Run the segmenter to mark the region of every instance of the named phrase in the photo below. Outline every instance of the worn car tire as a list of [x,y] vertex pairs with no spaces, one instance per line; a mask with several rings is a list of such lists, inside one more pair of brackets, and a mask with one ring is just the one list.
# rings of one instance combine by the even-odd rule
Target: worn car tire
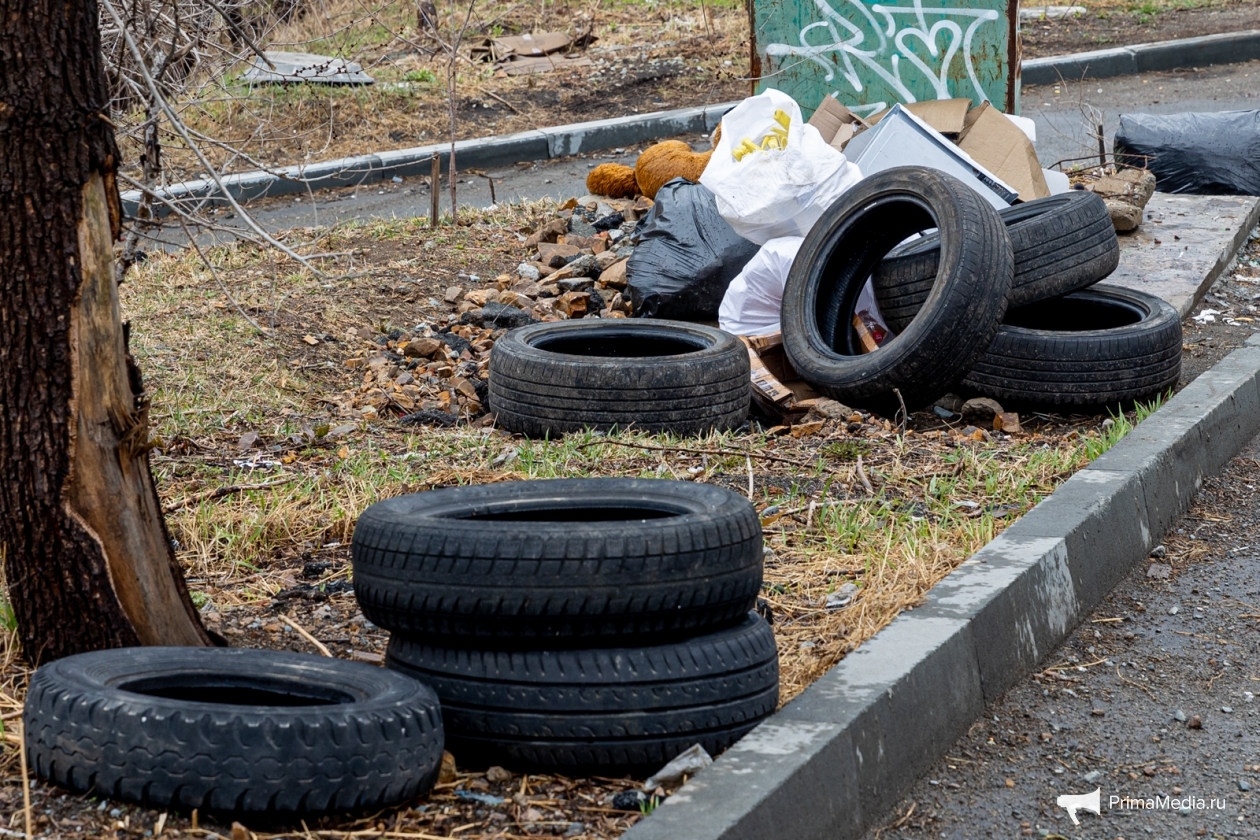
[[1124,288],[1101,285],[1060,298],[1011,310],[990,347],[964,379],[964,385],[1008,405],[1085,408],[1121,405],[1154,397],[1177,384],[1182,356],[1182,328],[1178,312],[1168,302],[1148,294]]
[[[1014,258],[1014,271],[1010,307],[1022,306],[1082,289],[1105,278],[1116,269],[1119,259],[1119,244],[1109,212],[1101,198],[1087,191],[1073,191],[1016,205],[999,211],[1011,240]],[[935,281],[940,250],[939,235],[930,234],[894,251],[877,267],[871,282],[885,322],[894,330],[902,332],[916,316]]]
[[450,747],[464,764],[503,764],[565,772],[641,768],[654,770],[696,742],[713,755],[731,745],[775,709],[778,697],[778,662],[773,631],[764,620],[752,612],[740,625],[710,634],[649,647],[503,652],[436,647],[400,636],[391,638],[385,664],[432,685],[441,698]]
[[761,528],[755,509],[744,496],[716,485],[662,480],[599,478],[515,482],[453,488],[397,497],[372,505],[360,516],[352,539],[354,590],[366,618],[393,631],[437,637],[492,641],[498,647],[622,644],[627,637],[643,638],[704,630],[738,623],[753,606],[762,581],[763,553]]
[[[805,239],[789,273],[783,298],[782,329],[786,352],[795,370],[819,391],[842,402],[892,414],[903,400],[908,409],[920,407],[947,392],[982,354],[996,332],[1007,307],[1013,272],[1013,258],[1009,238],[998,214],[975,190],[943,172],[921,167],[899,167],[875,173],[844,194],[820,218]],[[891,248],[909,235],[931,227],[939,228],[942,246],[937,275],[918,317],[898,336],[873,352],[861,354],[851,324],[858,295],[870,274]]]
[[303,814],[381,807],[407,801],[433,787],[445,742],[438,701],[432,690],[408,677],[362,663],[273,651],[223,648],[152,647],[108,650],[66,657],[38,668],[31,680],[24,713],[27,754],[36,774],[72,789],[161,808],[240,813]]
[[647,431],[692,435],[735,428],[746,420],[751,398],[750,368],[747,350],[739,340],[717,329],[689,323],[649,320],[585,320],[535,324],[510,331],[497,341],[491,355],[489,371],[489,404],[500,427],[536,438],[586,429],[638,428]]

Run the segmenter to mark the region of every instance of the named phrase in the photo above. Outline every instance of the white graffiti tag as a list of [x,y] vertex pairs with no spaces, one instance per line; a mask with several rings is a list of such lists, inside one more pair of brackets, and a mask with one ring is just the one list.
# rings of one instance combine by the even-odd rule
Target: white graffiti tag
[[[766,46],[766,56],[778,58],[794,57],[817,64],[825,71],[825,80],[832,83],[838,76],[857,94],[864,90],[862,74],[855,62],[880,79],[904,102],[915,102],[917,98],[903,79],[903,72],[907,70],[924,76],[937,99],[951,98],[946,74],[959,51],[978,100],[988,100],[973,63],[971,48],[976,31],[985,23],[999,20],[997,10],[924,7],[921,0],[912,0],[911,6],[893,6],[877,3],[868,6],[861,0],[846,0],[850,10],[847,16],[836,10],[828,0],[813,0],[823,18],[806,26],[799,32],[800,46],[773,42]],[[887,103],[867,103],[870,110],[882,110]],[[932,67],[921,56],[923,48],[936,66]],[[921,45],[917,53],[912,47],[912,40]],[[849,98],[836,91],[841,100]]]

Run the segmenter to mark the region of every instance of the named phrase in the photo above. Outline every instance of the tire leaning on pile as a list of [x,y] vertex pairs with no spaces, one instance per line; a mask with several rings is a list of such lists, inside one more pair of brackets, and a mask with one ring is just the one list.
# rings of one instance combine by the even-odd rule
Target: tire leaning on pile
[[[785,350],[795,370],[819,391],[846,404],[870,408],[892,416],[902,402],[911,411],[945,394],[978,361],[997,331],[1010,299],[1014,265],[1011,242],[997,211],[971,187],[945,173],[922,167],[899,167],[875,173],[844,194],[820,218],[805,239],[789,273],[783,298],[781,323]],[[899,336],[875,352],[862,354],[851,325],[860,289],[887,253],[911,234],[938,227],[942,249],[935,278],[920,313]]]
[[[1077,291],[1105,278],[1117,268],[1119,260],[1119,243],[1107,208],[1101,197],[1086,191],[1072,191],[1019,204],[999,211],[1013,246],[1014,270],[1010,306],[1014,308]],[[905,331],[922,306],[935,282],[940,252],[940,237],[935,233],[896,249],[879,265],[872,278],[873,289],[886,323],[897,332]]]
[[494,344],[489,367],[489,406],[501,428],[533,437],[547,437],[585,429],[608,430],[617,428],[690,435],[733,429],[746,421],[751,399],[750,365],[746,348],[738,339],[722,331],[697,324],[659,320],[585,320],[535,324],[509,331]]
[[963,386],[999,400],[1003,405],[1061,409],[1113,407],[1151,399],[1177,385],[1182,359],[1182,329],[1179,312],[1164,300],[1145,293],[1121,287],[1100,285],[1062,297],[1010,310],[994,340],[963,380]]

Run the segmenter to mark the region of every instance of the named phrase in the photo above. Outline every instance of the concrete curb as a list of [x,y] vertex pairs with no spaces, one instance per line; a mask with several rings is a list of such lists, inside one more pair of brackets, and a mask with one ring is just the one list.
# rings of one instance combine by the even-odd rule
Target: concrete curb
[[[607,149],[691,133],[710,133],[737,101],[560,126],[504,135],[458,141],[455,145],[457,166],[467,169],[483,169]],[[222,178],[223,192],[210,180],[187,181],[170,186],[163,195],[173,204],[190,209],[206,203],[227,204],[223,191],[240,201],[293,194],[351,185],[368,185],[390,178],[429,175],[432,156],[438,154],[442,171],[448,170],[450,143],[430,145],[264,171],[242,173]],[[1184,67],[1240,62],[1260,58],[1260,30],[1104,50],[1025,61],[1022,66],[1023,84],[1034,85],[1088,77],[1099,78]],[[122,193],[124,214],[134,217],[138,211],[141,193],[133,190]],[[157,205],[158,215],[169,214],[169,207]]]
[[1241,32],[1213,35],[1163,42],[1159,42],[1023,61],[1021,68],[1022,83],[1026,85],[1050,84],[1087,78],[1103,78],[1192,67],[1236,63],[1260,59],[1260,29]]
[[1260,429],[1260,335],[1197,379],[1110,449],[935,586],[922,607],[904,613],[732,748],[625,835],[626,840],[842,840],[856,838],[890,810],[902,795],[1004,691],[1030,672],[1150,550],[1187,507],[1205,477],[1219,471]]

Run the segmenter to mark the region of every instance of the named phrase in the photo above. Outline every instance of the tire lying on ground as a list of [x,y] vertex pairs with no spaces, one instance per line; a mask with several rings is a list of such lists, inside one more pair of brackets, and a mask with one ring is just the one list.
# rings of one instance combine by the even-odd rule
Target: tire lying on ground
[[1149,399],[1176,385],[1179,378],[1182,354],[1182,328],[1178,312],[1171,305],[1155,296],[1128,289],[1101,285],[1065,296],[1010,310],[990,347],[966,376],[963,385],[999,400],[1003,404],[1054,407],[1102,407]]
[[684,322],[619,320],[540,323],[510,331],[497,341],[491,354],[489,373],[489,405],[501,427],[536,438],[585,429],[637,428],[649,431],[691,435],[737,427],[746,419],[752,395],[748,352],[739,340],[721,330]]
[[[999,211],[1013,245],[1014,271],[1010,307],[1022,306],[1082,289],[1110,275],[1119,263],[1119,244],[1109,212],[1101,197],[1086,191],[1073,191],[1020,204]],[[938,234],[930,234],[896,250],[880,264],[872,278],[874,292],[885,320],[894,331],[904,331],[923,305],[936,278],[941,243]]]
[[359,518],[352,541],[354,590],[366,618],[389,630],[432,637],[491,640],[499,646],[625,643],[625,639],[701,631],[738,623],[754,604],[762,579],[763,553],[760,523],[752,504],[740,494],[712,485],[660,480],[600,478],[512,482],[453,488],[397,497],[370,506]]
[[713,755],[731,745],[775,709],[778,697],[778,659],[771,626],[754,613],[731,629],[656,646],[582,650],[497,652],[439,647],[398,636],[391,637],[385,664],[432,685],[441,697],[450,748],[467,765],[502,764],[524,768],[546,768],[565,772],[615,769],[620,775],[633,767],[654,770],[696,742]]
[[[844,403],[892,414],[899,406],[898,394],[911,411],[942,395],[969,370],[991,341],[1007,308],[1013,273],[1013,259],[1009,237],[996,211],[970,187],[943,172],[921,167],[899,167],[875,173],[847,192],[825,212],[806,237],[790,270],[783,298],[782,327],[785,350],[795,370],[818,390]],[[939,228],[942,247],[937,273],[919,316],[901,334],[873,352],[862,355],[851,324],[860,288],[891,248],[912,234],[933,227]]]
[[29,762],[39,776],[70,788],[156,807],[231,813],[303,814],[382,807],[411,799],[433,787],[440,765],[444,739],[438,700],[429,688],[406,676],[361,663],[273,651],[219,648],[156,647],[117,649],[70,656],[40,667],[32,677],[23,714]]

